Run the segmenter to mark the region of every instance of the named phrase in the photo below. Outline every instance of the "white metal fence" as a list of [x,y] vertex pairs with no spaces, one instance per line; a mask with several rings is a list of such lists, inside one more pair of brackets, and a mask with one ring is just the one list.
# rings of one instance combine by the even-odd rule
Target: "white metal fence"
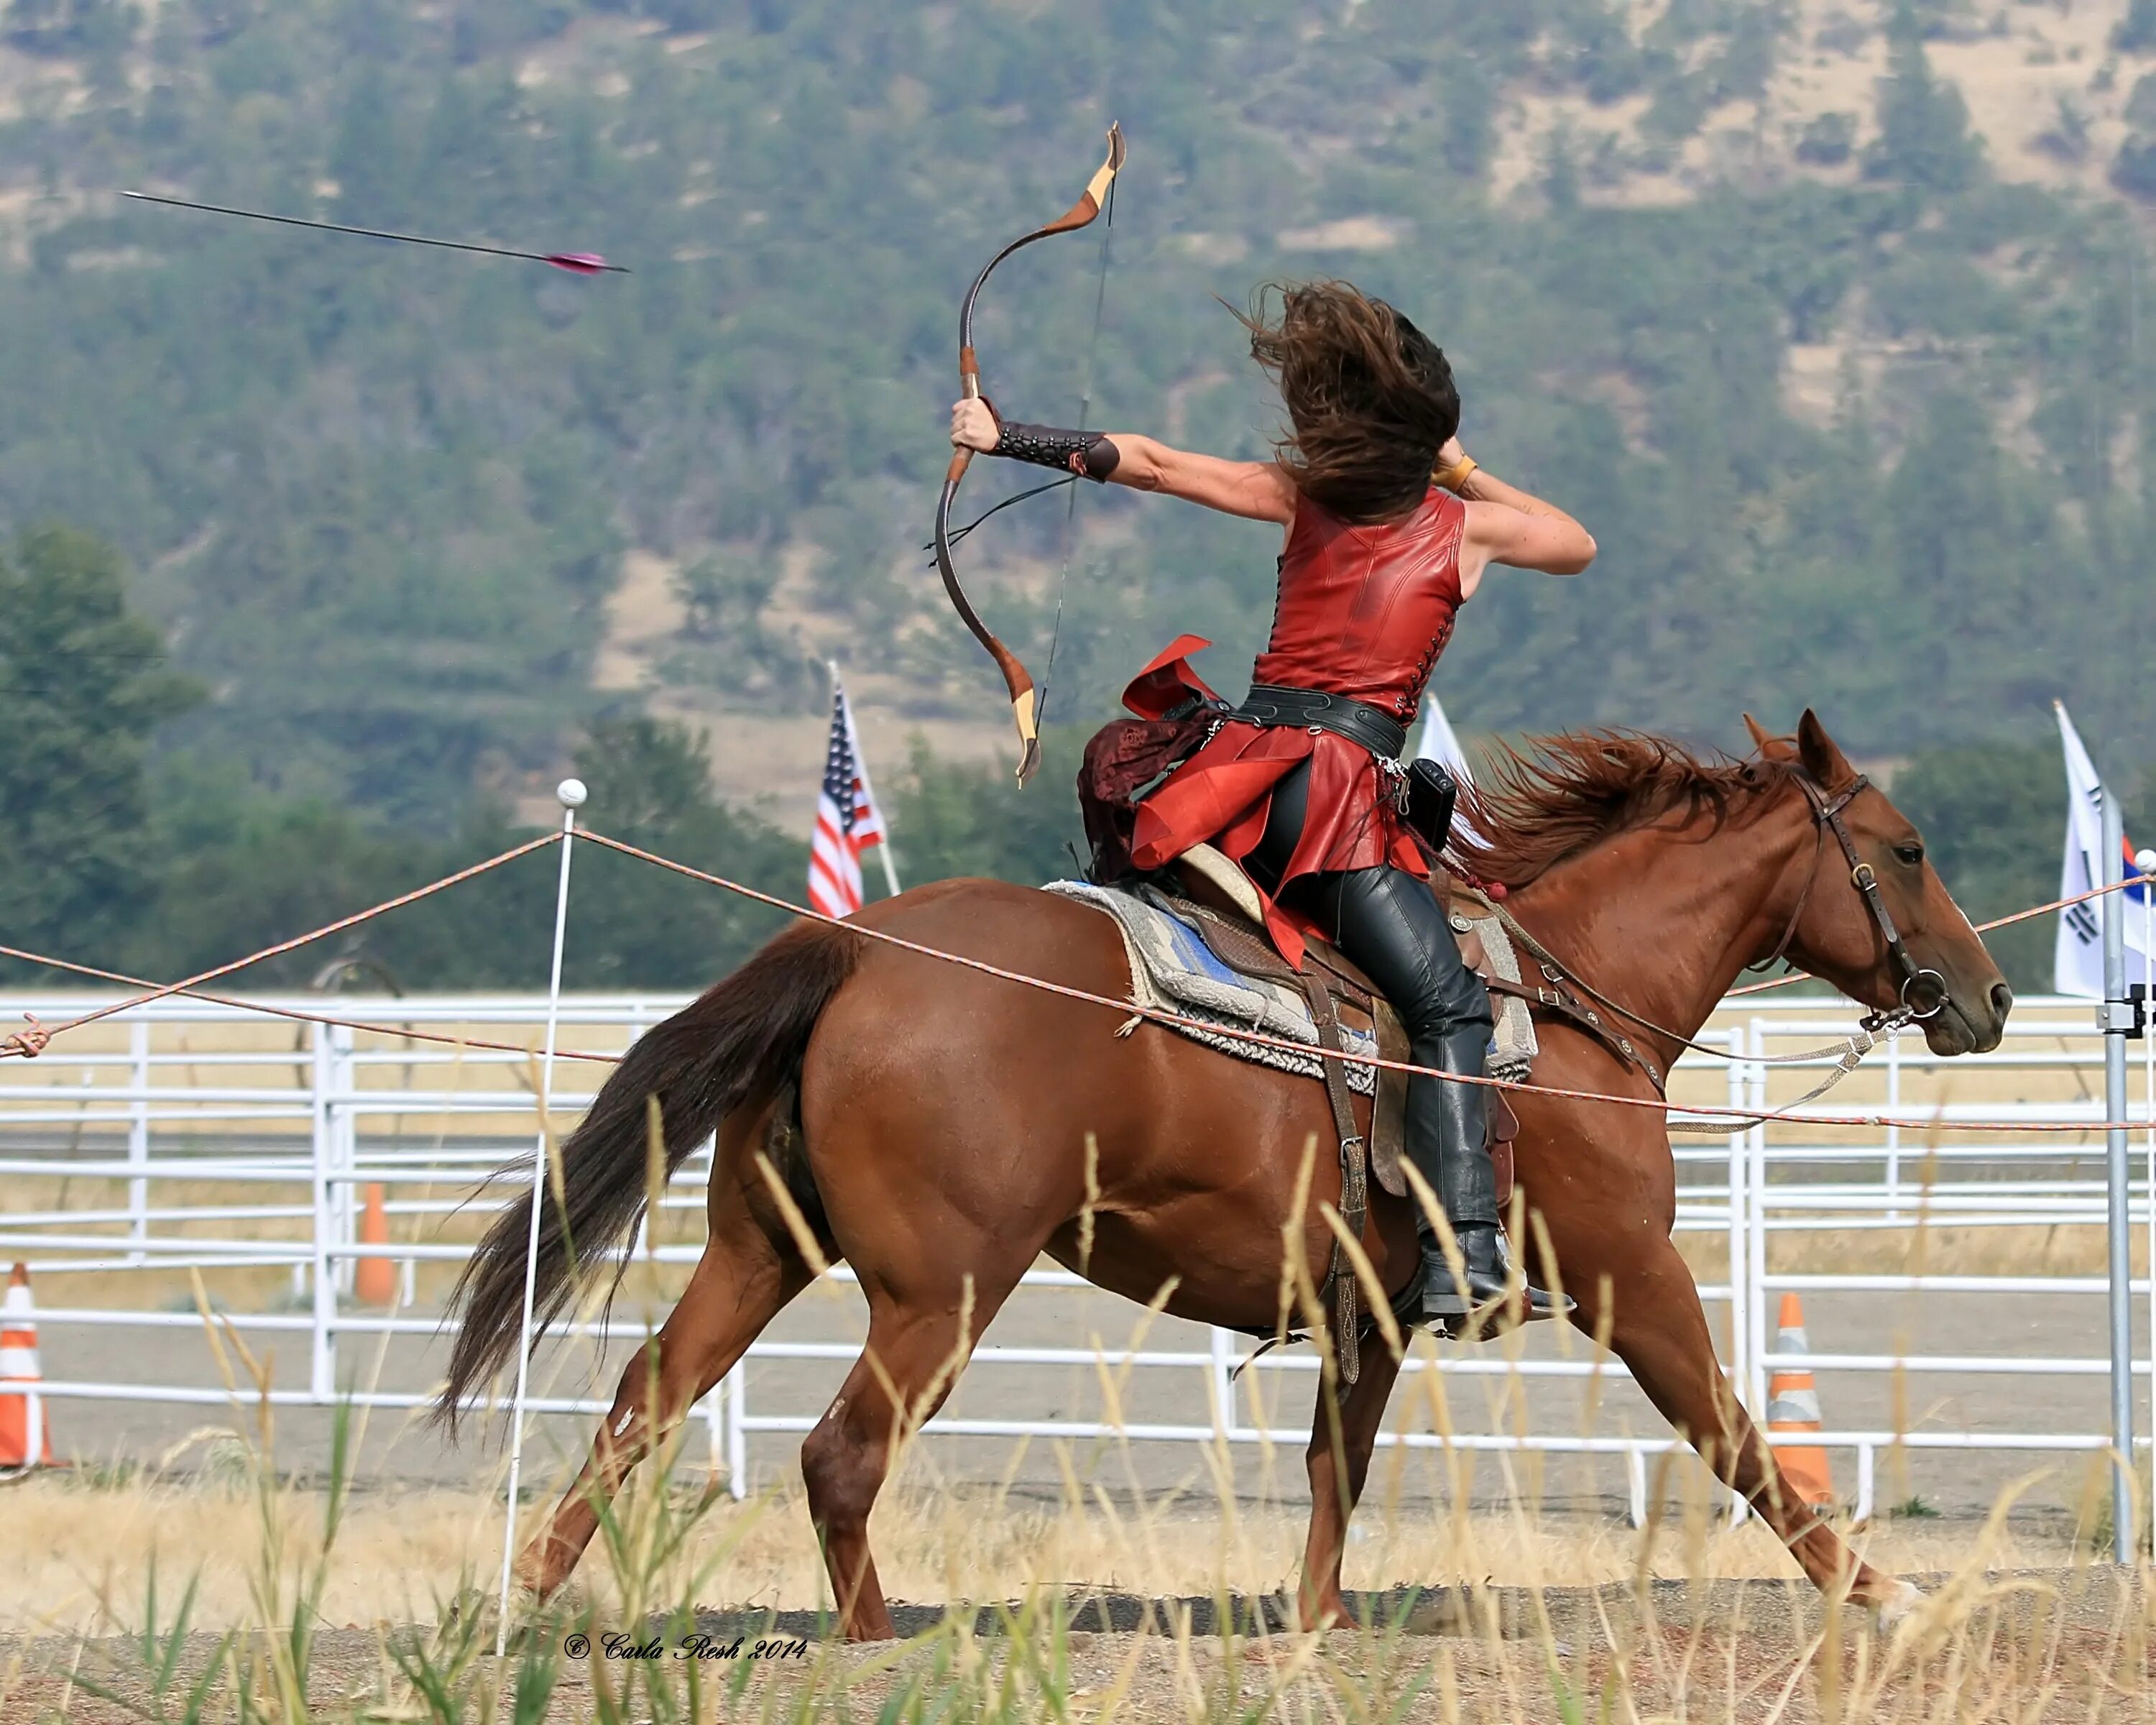
[[[408,1290],[414,1265],[462,1260],[466,1245],[434,1235],[473,1187],[532,1137],[536,1055],[416,1040],[408,1030],[537,1046],[544,999],[364,999],[349,996],[277,1003],[399,1028],[355,1031],[169,999],[74,1033],[38,1060],[0,1067],[0,1260],[28,1259],[44,1317],[57,1323],[144,1332],[198,1327],[192,1311],[154,1309],[130,1286],[184,1267],[268,1270],[290,1278],[293,1309],[232,1312],[237,1328],[305,1338],[307,1383],[272,1393],[285,1404],[417,1406],[424,1394],[340,1389],[339,1347],[355,1337],[432,1335],[434,1317],[358,1307],[350,1296],[360,1240],[362,1193],[382,1188]],[[1880,1352],[1774,1355],[1772,1304],[1783,1291],[2105,1296],[2102,1275],[1774,1269],[1769,1246],[1821,1235],[1908,1239],[1907,1231],[2104,1225],[2102,1132],[2009,1136],[1982,1127],[1999,1120],[2093,1127],[2102,1120],[2101,1051],[2088,1003],[2039,999],[2022,1004],[1998,1053],[1943,1063],[1912,1034],[1889,1040],[1820,1107],[1924,1118],[1924,1130],[1830,1128],[1779,1122],[1724,1139],[1677,1137],[1680,1233],[1712,1237],[1715,1273],[1700,1291],[1727,1320],[1723,1353],[1749,1406],[1763,1409],[1769,1372],[1784,1364],[1829,1374],[2013,1374],[2031,1381],[2106,1374],[2106,1358]],[[1306,1432],[1261,1428],[1235,1369],[1250,1343],[1219,1330],[1203,1350],[983,1346],[968,1382],[993,1378],[998,1365],[1091,1364],[1199,1373],[1209,1417],[1201,1422],[1109,1425],[1014,1409],[1004,1417],[942,1417],[927,1430],[956,1435],[1301,1444]],[[1765,1065],[1766,1056],[1830,1041],[1848,1030],[1851,1009],[1831,1000],[1759,998],[1725,1009],[1702,1039],[1729,1051],[1726,1064],[1688,1055],[1673,1091],[1686,1102],[1764,1108],[1810,1089],[1824,1065]],[[2039,1405],[2023,1430],[1834,1429],[1817,1440],[1856,1456],[1857,1510],[1871,1510],[1879,1455],[1891,1448],[2102,1451],[2102,1430],[2049,1429]],[[1623,1455],[1635,1517],[1645,1509],[1648,1459],[1673,1440],[1513,1429],[1464,1434],[1387,1433],[1386,1442]],[[745,1490],[749,1435],[808,1430],[821,1409],[754,1407],[739,1368],[700,1409],[736,1491]],[[574,998],[564,1005],[562,1047],[613,1052],[681,1003],[656,997]],[[74,1359],[41,1388],[44,1399],[219,1404],[225,1389],[96,1377]],[[1585,1358],[1506,1361],[1456,1352],[1437,1360],[1443,1373],[1576,1377],[1620,1368]],[[608,1068],[565,1060],[554,1085],[558,1126],[573,1120]],[[765,1340],[751,1351],[756,1359],[851,1359],[850,1343]],[[90,1003],[75,997],[0,1000],[0,1019],[65,1018]],[[667,1210],[701,1212],[709,1160],[700,1152],[669,1190]],[[2148,1230],[2152,1130],[2133,1190],[2136,1232]],[[1308,1355],[1271,1354],[1260,1372],[1312,1372]],[[541,1410],[603,1412],[596,1400],[538,1398]],[[1067,1272],[1044,1268],[1027,1279],[1035,1287],[1081,1286]],[[685,1241],[654,1249],[660,1262],[693,1262],[698,1247]],[[2134,1115],[2146,1127],[2156,1082],[2152,1059]],[[99,1301],[69,1297],[67,1280],[95,1275]],[[68,1201],[95,1181],[95,1206]]]

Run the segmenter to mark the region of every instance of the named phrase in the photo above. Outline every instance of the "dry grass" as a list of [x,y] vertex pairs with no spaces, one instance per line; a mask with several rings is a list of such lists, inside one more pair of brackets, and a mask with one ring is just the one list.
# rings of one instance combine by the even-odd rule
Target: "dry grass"
[[[882,1575],[894,1599],[1012,1599],[1041,1584],[1091,1586],[1163,1597],[1276,1591],[1292,1585],[1305,1527],[1300,1511],[1237,1509],[1168,1497],[1152,1505],[1036,1504],[914,1489],[894,1491],[877,1510],[875,1529]],[[12,1558],[0,1570],[0,1635],[133,1632],[153,1563],[167,1579],[199,1575],[197,1626],[214,1630],[254,1622],[256,1553],[244,1533],[258,1513],[244,1477],[95,1486],[49,1474],[12,1487],[0,1500]],[[1349,1555],[1346,1584],[1355,1590],[1420,1585],[1584,1586],[1625,1582],[1641,1574],[1670,1579],[1789,1578],[1794,1571],[1774,1538],[1754,1521],[1732,1527],[1696,1503],[1673,1523],[1645,1532],[1590,1518],[1388,1507],[1368,1504]],[[331,1625],[423,1621],[499,1563],[501,1498],[477,1493],[416,1491],[358,1498],[345,1515],[320,1614]],[[829,1595],[804,1502],[792,1492],[739,1505],[721,1498],[710,1508],[663,1579],[700,1605],[816,1609]],[[2075,1555],[2071,1541],[1955,1524],[1885,1522],[1858,1534],[1859,1547],[1871,1562],[1897,1574],[1957,1569],[1980,1551],[1989,1568],[2016,1569],[2061,1565]],[[273,1501],[281,1543],[295,1572],[321,1557],[324,1500],[319,1489],[279,1490]],[[602,1560],[588,1565],[593,1603],[603,1612],[621,1606],[621,1582]]]
[[[485,1491],[346,1492],[280,1481],[267,1471],[274,1420],[244,1387],[267,1373],[223,1331],[235,1414],[182,1448],[190,1477],[34,1476],[0,1497],[12,1563],[0,1566],[0,1632],[36,1638],[0,1653],[0,1719],[208,1721],[519,1720],[952,1720],[1582,1718],[1589,1696],[1604,1718],[1960,1720],[2138,1717],[2110,1704],[2147,1692],[2152,1630],[2146,1592],[2091,1589],[2086,1544],[2008,1528],[2005,1502],[1984,1525],[1889,1522],[1852,1532],[1857,1548],[1882,1569],[1953,1575],[1911,1625],[1888,1640],[1801,1588],[1742,1592],[1743,1578],[1790,1579],[1789,1557],[1757,1522],[1731,1528],[1696,1465],[1675,1463],[1649,1494],[1665,1510],[1646,1531],[1540,1512],[1541,1470],[1500,1459],[1509,1507],[1468,1513],[1470,1458],[1430,1450],[1381,1456],[1348,1553],[1350,1589],[1456,1589],[1429,1640],[1389,1629],[1243,1640],[1190,1634],[1070,1637],[1059,1625],[1074,1589],[1195,1601],[1280,1592],[1297,1573],[1304,1520],[1300,1507],[1236,1499],[1226,1455],[1200,1450],[1199,1488],[1145,1491],[1122,1445],[1059,1451],[1065,1493],[1047,1503],[989,1487],[948,1487],[921,1452],[910,1450],[874,1523],[885,1587],[895,1600],[1023,1602],[1006,1634],[983,1642],[968,1617],[939,1620],[900,1649],[815,1645],[798,1666],[728,1668],[722,1683],[670,1665],[621,1667],[562,1656],[572,1632],[683,1635],[703,1612],[819,1610],[829,1602],[815,1538],[798,1494],[734,1505],[671,1457],[638,1476],[579,1570],[578,1588],[501,1662],[490,1659],[483,1614],[500,1552],[499,1497]],[[535,1480],[519,1538],[529,1537],[561,1482]],[[1691,1607],[1645,1585],[1663,1578],[1690,1584]],[[360,1433],[341,1423],[336,1455],[357,1454]],[[192,1640],[177,1636],[172,1600],[184,1595]]]
[[[1418,1635],[1394,1622],[1333,1635],[1198,1635],[1180,1615],[1167,1634],[1070,1635],[1060,1613],[1074,1584],[1175,1599],[1248,1597],[1290,1583],[1300,1545],[1300,1517],[1175,1502],[1032,1507],[974,1497],[896,1492],[875,1518],[887,1589],[896,1599],[1021,1601],[1001,1635],[984,1639],[964,1616],[942,1622],[906,1645],[862,1650],[812,1640],[798,1663],[730,1664],[716,1673],[577,1656],[572,1636],[635,1625],[674,1648],[712,1607],[820,1608],[826,1599],[814,1541],[798,1498],[737,1506],[654,1480],[632,1489],[581,1571],[581,1596],[491,1661],[484,1617],[449,1623],[442,1608],[486,1589],[500,1547],[496,1500],[429,1492],[336,1506],[321,1492],[280,1490],[249,1469],[244,1465],[222,1482],[95,1487],[50,1476],[21,1485],[4,1502],[16,1561],[0,1571],[0,1630],[45,1639],[0,1651],[0,1719],[16,1720],[937,1720],[1566,1719],[1740,1721],[2147,1719],[2153,1619],[2145,1586],[2106,1584],[2071,1551],[2007,1538],[1999,1516],[1983,1528],[1873,1529],[1857,1537],[1873,1563],[1951,1577],[1892,1637],[1804,1591],[1730,1595],[1729,1579],[1787,1575],[1788,1558],[1755,1524],[1732,1530],[1697,1502],[1670,1524],[1642,1532],[1532,1517],[1368,1510],[1369,1537],[1349,1551],[1350,1588],[1468,1586]],[[191,1585],[187,1638],[177,1635],[172,1600]],[[1658,1577],[1691,1584],[1677,1596],[1645,1585]]]

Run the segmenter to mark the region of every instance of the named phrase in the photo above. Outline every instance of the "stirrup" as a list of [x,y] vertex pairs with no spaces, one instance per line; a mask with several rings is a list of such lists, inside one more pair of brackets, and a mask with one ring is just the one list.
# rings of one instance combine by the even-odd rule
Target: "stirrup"
[[1421,1300],[1422,1320],[1446,1337],[1484,1339],[1510,1331],[1522,1323],[1568,1316],[1576,1309],[1576,1301],[1527,1284],[1514,1271],[1501,1230],[1493,1230],[1492,1264],[1463,1263],[1464,1278],[1455,1276],[1450,1259],[1427,1241],[1423,1247],[1424,1282]]

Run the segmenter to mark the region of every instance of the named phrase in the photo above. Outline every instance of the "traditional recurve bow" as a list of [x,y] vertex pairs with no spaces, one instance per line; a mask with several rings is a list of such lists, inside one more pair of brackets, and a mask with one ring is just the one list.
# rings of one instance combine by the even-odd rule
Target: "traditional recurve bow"
[[[962,586],[952,563],[949,526],[952,507],[974,451],[962,446],[953,451],[937,510],[934,538],[935,557],[947,592],[961,619],[996,662],[1005,683],[1022,747],[1016,776],[1023,784],[1037,768],[1040,756],[1035,688],[1032,677],[1019,658],[986,627]],[[1118,125],[1108,129],[1106,157],[1075,203],[1057,220],[1020,237],[999,250],[975,278],[963,300],[960,317],[959,367],[963,395],[969,400],[981,397],[979,368],[971,333],[975,304],[991,273],[1012,254],[1041,239],[1086,228],[1101,213],[1112,182],[1125,160],[1125,143]]]

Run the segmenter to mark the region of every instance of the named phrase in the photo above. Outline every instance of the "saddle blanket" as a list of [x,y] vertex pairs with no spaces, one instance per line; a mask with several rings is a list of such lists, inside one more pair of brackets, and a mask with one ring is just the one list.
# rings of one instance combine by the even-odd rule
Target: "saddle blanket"
[[[1307,1004],[1298,990],[1244,976],[1222,963],[1189,923],[1166,907],[1161,895],[1147,884],[1128,891],[1076,880],[1048,882],[1044,891],[1089,905],[1114,919],[1122,937],[1130,968],[1132,1004],[1236,1029],[1254,1031],[1317,1048],[1319,1038]],[[1308,1078],[1322,1079],[1322,1059],[1188,1024],[1165,1027],[1229,1055]],[[1378,1052],[1373,1034],[1342,1025],[1342,1046],[1352,1053],[1373,1056]],[[1359,1062],[1342,1062],[1351,1090],[1371,1095],[1377,1070]]]

